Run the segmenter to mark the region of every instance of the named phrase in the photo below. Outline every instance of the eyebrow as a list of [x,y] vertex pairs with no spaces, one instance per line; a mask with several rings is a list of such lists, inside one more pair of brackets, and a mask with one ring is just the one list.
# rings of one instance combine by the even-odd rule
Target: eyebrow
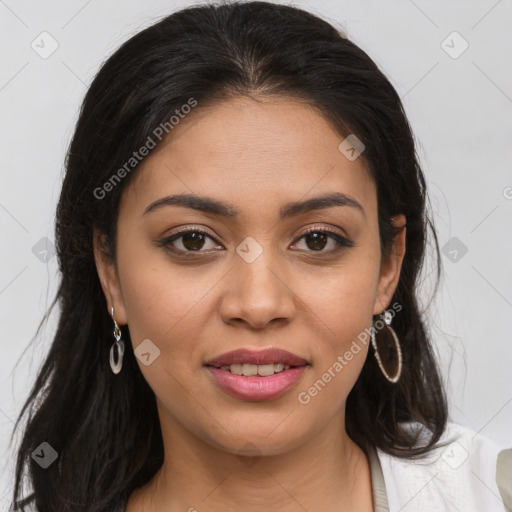
[[[208,197],[189,194],[179,194],[164,197],[155,201],[145,208],[143,216],[162,207],[175,205],[189,208],[209,214],[215,215],[228,218],[236,218],[240,211],[233,206]],[[284,205],[280,210],[280,219],[284,220],[310,211],[339,206],[348,206],[359,210],[365,218],[366,216],[364,209],[356,199],[349,195],[337,192],[333,192],[311,198],[303,201],[291,202]]]

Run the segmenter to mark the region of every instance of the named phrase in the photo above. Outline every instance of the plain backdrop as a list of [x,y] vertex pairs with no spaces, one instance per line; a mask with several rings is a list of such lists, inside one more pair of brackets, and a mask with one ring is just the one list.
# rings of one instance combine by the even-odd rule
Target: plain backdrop
[[[512,317],[512,115],[512,76],[510,62],[512,42],[512,3],[506,0],[458,1],[309,0],[295,3],[331,21],[373,58],[400,93],[418,143],[418,150],[428,184],[442,251],[443,279],[429,310],[429,325],[438,350],[450,399],[451,419],[467,426],[506,447],[512,447],[512,338],[509,330]],[[102,62],[126,39],[163,16],[192,2],[153,0],[26,1],[0,0],[0,41],[3,62],[0,69],[1,155],[0,223],[1,227],[0,308],[0,446],[3,464],[0,486],[0,508],[7,510],[14,464],[14,452],[8,441],[13,425],[51,341],[57,316],[55,311],[37,341],[30,343],[58,285],[57,262],[51,250],[54,239],[54,213],[62,181],[64,156],[84,93]],[[420,298],[426,306],[432,297],[433,259],[427,260]]]

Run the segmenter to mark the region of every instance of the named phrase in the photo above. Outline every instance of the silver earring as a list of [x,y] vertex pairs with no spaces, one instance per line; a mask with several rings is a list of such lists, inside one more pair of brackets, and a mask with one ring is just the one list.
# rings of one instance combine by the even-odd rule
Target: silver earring
[[[124,342],[121,338],[121,331],[117,323],[114,318],[114,309],[112,305],[111,311],[111,315],[114,322],[114,329],[113,334],[115,338],[115,341],[112,345],[110,351],[110,365],[113,373],[117,374],[121,371],[123,359],[124,351]],[[114,351],[115,347],[117,350],[117,361],[114,360]]]
[[401,374],[402,368],[402,354],[400,344],[397,336],[395,331],[390,325],[393,317],[390,312],[386,310],[384,314],[384,320],[394,339],[396,347],[397,355],[397,369],[396,374],[392,377],[388,374],[383,365],[380,357],[378,351],[375,334],[375,329],[372,324],[371,333],[371,342],[374,349],[375,357],[380,368],[384,376],[388,381],[392,383],[396,383],[399,379]]

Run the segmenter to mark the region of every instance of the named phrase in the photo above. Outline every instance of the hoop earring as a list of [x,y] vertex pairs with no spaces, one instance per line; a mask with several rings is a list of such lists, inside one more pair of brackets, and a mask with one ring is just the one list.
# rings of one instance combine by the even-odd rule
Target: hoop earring
[[[124,342],[121,338],[121,331],[117,323],[114,318],[114,308],[112,305],[111,311],[111,315],[114,322],[114,329],[113,334],[115,338],[115,341],[112,345],[110,351],[110,365],[113,373],[117,374],[121,371],[122,367],[123,358],[124,352]],[[117,350],[117,361],[114,360],[114,348],[118,349]]]
[[388,381],[392,383],[396,383],[399,379],[402,371],[402,354],[400,344],[397,336],[395,331],[391,326],[392,317],[390,311],[385,311],[384,316],[384,320],[394,339],[396,347],[397,355],[397,370],[396,374],[392,377],[388,374],[383,365],[378,351],[375,334],[375,329],[372,324],[371,333],[371,342],[374,349],[375,357],[380,368],[384,376]]

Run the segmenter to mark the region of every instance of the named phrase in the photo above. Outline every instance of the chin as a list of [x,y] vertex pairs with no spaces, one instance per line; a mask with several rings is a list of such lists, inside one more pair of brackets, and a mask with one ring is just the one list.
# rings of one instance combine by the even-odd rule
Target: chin
[[206,442],[224,451],[242,456],[270,456],[283,454],[307,442],[308,438],[306,425],[302,425],[301,431],[297,431],[296,425],[291,425],[282,419],[287,415],[283,414],[278,421],[268,421],[261,417],[259,421],[252,418],[245,420],[238,420],[235,426],[226,428],[227,432],[221,429],[222,437],[207,435]]

